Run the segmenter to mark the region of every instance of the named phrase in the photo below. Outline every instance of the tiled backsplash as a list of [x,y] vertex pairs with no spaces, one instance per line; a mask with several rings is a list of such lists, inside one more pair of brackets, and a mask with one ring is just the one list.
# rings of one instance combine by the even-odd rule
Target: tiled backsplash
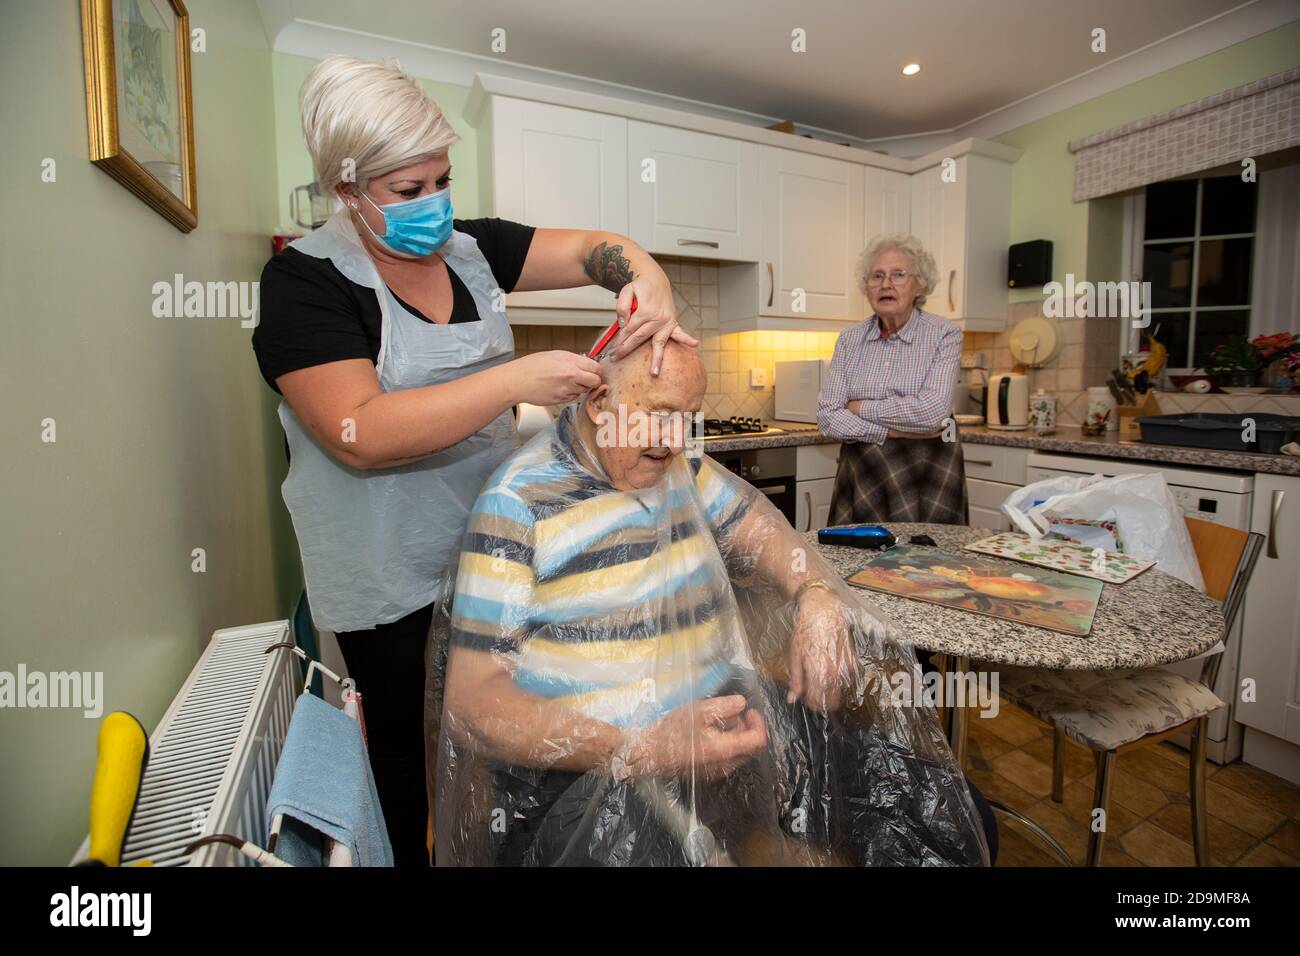
[[[701,341],[702,357],[710,379],[703,408],[706,417],[746,416],[767,419],[774,417],[775,362],[779,360],[831,358],[837,334],[829,332],[750,332],[718,334],[718,269],[716,263],[666,257],[656,257],[675,288],[681,326]],[[1055,360],[1044,368],[1029,370],[1031,391],[1040,388],[1057,398],[1059,423],[1067,425],[1081,425],[1086,413],[1086,388],[1104,384],[1110,370],[1117,366],[1122,322],[1114,319],[1060,319],[1064,346]],[[1163,413],[1194,411],[1231,412],[1253,411],[1300,415],[1300,395],[1266,396],[1196,395],[1160,392],[1159,400]],[[584,351],[594,344],[602,330],[591,327],[515,326],[516,355],[553,349]],[[1010,330],[1024,318],[1041,314],[1041,302],[1012,303],[1008,308],[1008,328],[998,333],[966,333],[964,351],[985,353],[991,373],[1015,369],[1009,349]],[[981,381],[980,372],[963,371],[955,400],[956,412],[977,411],[964,385]],[[766,371],[766,385],[756,388],[748,385],[753,367]]]
[[[775,362],[782,360],[831,358],[837,333],[821,332],[745,332],[720,335],[718,331],[718,269],[716,263],[656,256],[675,288],[680,325],[699,340],[709,383],[703,406],[704,417],[740,416],[767,419],[774,417]],[[514,327],[517,355],[558,348],[578,350],[593,346],[601,331],[592,327],[518,326]],[[766,371],[766,386],[750,387],[750,369],[761,368]]]
[[1212,394],[1202,395],[1173,392],[1162,392],[1157,394],[1157,400],[1162,414],[1193,413],[1220,413],[1235,414],[1258,413],[1300,416],[1300,394]]
[[[964,338],[964,352],[983,352],[989,364],[989,372],[1024,371],[1029,376],[1031,393],[1040,388],[1057,398],[1058,422],[1067,425],[1081,425],[1086,413],[1088,387],[1105,385],[1111,370],[1118,367],[1123,321],[1103,318],[1058,318],[1063,333],[1063,347],[1055,360],[1043,368],[1026,370],[1014,364],[1009,349],[1010,332],[1022,319],[1042,314],[1042,302],[1032,301],[1010,304],[1007,330],[995,333],[967,333]],[[1300,394],[1283,395],[1203,395],[1175,392],[1158,392],[1157,400],[1162,414],[1201,412],[1232,414],[1254,412],[1300,416]],[[956,403],[957,411],[977,411],[977,407],[968,399],[964,383],[981,382],[980,372],[962,372],[962,383]]]
[[[1058,422],[1075,425],[1081,424],[1086,414],[1087,402],[1086,389],[1091,386],[1104,384],[1109,373],[1118,363],[1121,322],[1114,319],[1091,319],[1075,318],[1057,319],[1062,329],[1063,345],[1055,360],[1040,369],[1024,370],[1013,362],[1009,345],[1011,331],[1021,320],[1042,314],[1042,302],[1031,301],[1009,304],[1007,329],[994,333],[967,333],[964,338],[964,350],[968,352],[984,352],[991,373],[1019,370],[1028,372],[1031,393],[1041,389],[1057,398]],[[963,373],[963,380],[973,384],[981,380],[978,372]]]

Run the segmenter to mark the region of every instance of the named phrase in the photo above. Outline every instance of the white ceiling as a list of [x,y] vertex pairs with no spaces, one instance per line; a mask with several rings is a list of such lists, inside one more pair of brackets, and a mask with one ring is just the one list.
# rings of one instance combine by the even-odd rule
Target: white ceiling
[[[1129,61],[1149,54],[1142,49],[1256,0],[882,0],[660,0],[602,5],[588,0],[474,0],[468,3],[436,0],[262,0],[282,21],[297,20],[618,84],[771,117],[791,118],[803,128],[837,132],[862,141],[961,127],[1016,102],[1130,54]],[[1107,53],[1091,53],[1091,31],[1099,26],[1106,29]],[[505,28],[507,52],[496,55],[490,48],[493,28]],[[790,52],[791,30],[806,30],[807,53]],[[923,65],[919,76],[902,77],[900,68],[911,61]]]

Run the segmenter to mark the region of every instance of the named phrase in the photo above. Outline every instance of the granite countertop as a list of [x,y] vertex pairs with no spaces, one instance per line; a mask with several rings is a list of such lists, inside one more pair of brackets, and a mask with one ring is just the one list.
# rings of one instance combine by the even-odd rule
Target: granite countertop
[[[984,426],[961,426],[960,437],[963,442],[1028,448],[1045,452],[1156,462],[1185,466],[1250,472],[1300,476],[1300,457],[1277,454],[1260,454],[1154,444],[1120,440],[1114,431],[1101,436],[1085,436],[1077,426],[1059,426],[1053,435],[1041,436],[1029,431],[1012,432],[990,429]],[[759,437],[743,437],[707,440],[701,444],[705,453],[832,443],[838,440],[825,435],[813,424],[775,421],[771,424],[787,430],[781,434]]]
[[702,449],[706,454],[764,448],[773,448],[820,444],[838,444],[838,439],[831,438],[821,433],[816,424],[780,421],[770,421],[773,426],[784,429],[783,433],[769,436],[753,437],[718,438],[701,441]]
[[[863,599],[879,606],[902,635],[919,647],[987,662],[1068,670],[1140,668],[1183,660],[1204,652],[1217,643],[1224,621],[1217,601],[1153,567],[1122,585],[1104,584],[1090,636],[1081,637],[852,586]],[[990,530],[951,525],[886,523],[902,544],[917,533],[931,536],[940,550],[959,554],[963,546],[995,533]],[[857,572],[874,554],[867,550],[817,544],[815,531],[804,535],[844,579]],[[1016,569],[1030,566],[978,555]]]
[[1277,454],[1261,454],[1146,443],[1119,439],[1116,432],[1108,432],[1100,436],[1086,436],[1078,427],[1059,426],[1053,435],[1039,436],[1030,431],[1013,432],[991,429],[984,426],[961,426],[960,431],[961,440],[972,443],[1030,448],[1038,451],[1157,462],[1193,467],[1212,468],[1271,474],[1300,475],[1300,457]]

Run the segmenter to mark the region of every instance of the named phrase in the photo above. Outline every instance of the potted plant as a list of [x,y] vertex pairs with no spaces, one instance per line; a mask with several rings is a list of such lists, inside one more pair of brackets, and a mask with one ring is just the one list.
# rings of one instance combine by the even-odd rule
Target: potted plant
[[1266,335],[1261,335],[1251,340],[1242,335],[1234,336],[1214,349],[1204,368],[1221,389],[1259,387],[1262,371],[1274,362],[1287,361],[1300,352],[1300,339],[1287,331]]
[[1292,384],[1292,372],[1300,358],[1300,338],[1288,332],[1281,332],[1257,337],[1251,342],[1260,352],[1263,365],[1264,377],[1263,384],[1272,387],[1290,388]]

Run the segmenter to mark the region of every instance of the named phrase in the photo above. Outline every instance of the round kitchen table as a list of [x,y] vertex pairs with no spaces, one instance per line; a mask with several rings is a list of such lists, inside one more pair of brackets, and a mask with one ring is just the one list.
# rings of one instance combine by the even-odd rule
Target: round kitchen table
[[[1219,602],[1178,579],[1153,567],[1119,586],[1104,582],[1090,635],[1081,637],[870,589],[858,588],[885,613],[898,634],[923,650],[937,652],[941,671],[968,672],[972,659],[981,665],[1000,664],[1068,670],[1091,670],[1145,668],[1189,659],[1210,650],[1220,640],[1225,622]],[[964,550],[965,546],[997,532],[964,526],[917,523],[885,523],[885,527],[905,546],[914,535],[929,535],[938,551],[1006,565],[1010,574],[1029,566],[1022,563]],[[845,579],[858,571],[876,553],[868,550],[818,544],[815,531],[805,536]],[[969,707],[945,708],[948,737],[958,766],[965,768]],[[1049,835],[1020,814],[997,805],[1038,833],[1067,861],[1071,859]]]

